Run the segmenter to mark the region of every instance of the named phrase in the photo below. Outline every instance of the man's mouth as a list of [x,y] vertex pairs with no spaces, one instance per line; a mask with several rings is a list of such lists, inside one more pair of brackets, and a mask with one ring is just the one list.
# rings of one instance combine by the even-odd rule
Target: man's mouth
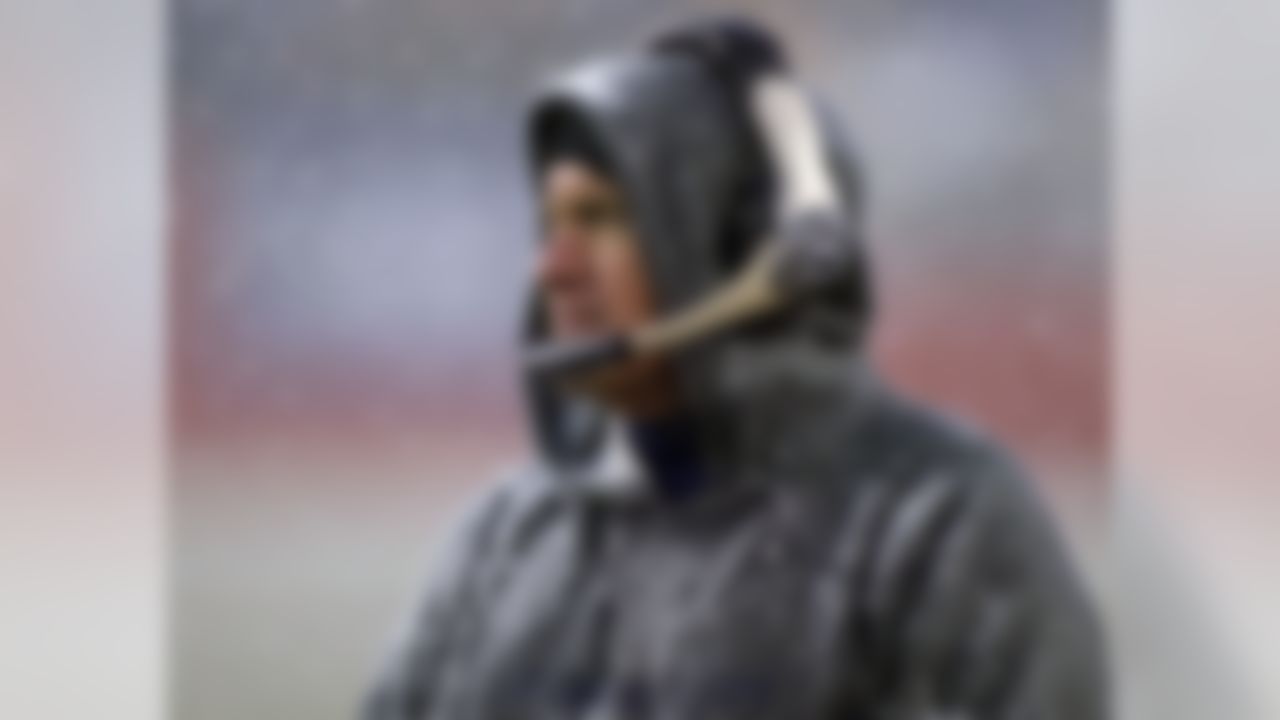
[[555,327],[557,334],[566,337],[582,337],[600,334],[608,330],[603,314],[592,304],[565,304],[557,308]]

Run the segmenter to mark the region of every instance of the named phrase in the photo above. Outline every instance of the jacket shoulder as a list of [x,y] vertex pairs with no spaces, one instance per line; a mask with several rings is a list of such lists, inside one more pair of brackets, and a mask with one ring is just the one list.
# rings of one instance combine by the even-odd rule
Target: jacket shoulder
[[555,496],[549,478],[535,467],[504,472],[476,495],[452,521],[443,538],[436,542],[426,584],[406,622],[395,635],[394,642],[363,701],[360,716],[366,720],[405,720],[423,715],[433,704],[442,672],[457,646],[459,631],[477,621],[474,614],[488,578],[512,559],[519,536],[550,505]]
[[534,463],[502,471],[471,499],[457,515],[439,546],[443,549],[444,557],[437,560],[435,574],[455,583],[461,582],[464,575],[485,573],[515,550],[564,499],[557,482],[545,469]]
[[870,442],[879,446],[883,455],[878,467],[876,532],[871,539],[880,556],[876,563],[887,571],[911,572],[912,563],[940,563],[964,549],[985,564],[1030,580],[1031,576],[1069,576],[1073,572],[1065,566],[1065,554],[1055,520],[1031,478],[1018,461],[996,441],[975,428],[933,410],[902,400],[893,400],[873,425]]
[[887,450],[887,454],[896,456],[896,465],[920,465],[986,468],[1014,465],[1012,458],[995,440],[975,425],[898,395],[887,393],[878,399],[865,432],[871,443]]
[[[1105,695],[1100,627],[1048,508],[1040,499],[1031,480],[1009,453],[983,434],[925,408],[899,401],[887,406],[868,431],[887,454],[880,465],[882,478],[854,500],[874,507],[862,533],[854,586],[854,609],[871,664],[891,688],[896,682],[923,683],[950,705],[972,702],[979,715],[1000,713],[1023,702],[1038,703],[1045,717],[1099,718]],[[1042,708],[1059,706],[1078,709],[1076,714],[1063,716]]]

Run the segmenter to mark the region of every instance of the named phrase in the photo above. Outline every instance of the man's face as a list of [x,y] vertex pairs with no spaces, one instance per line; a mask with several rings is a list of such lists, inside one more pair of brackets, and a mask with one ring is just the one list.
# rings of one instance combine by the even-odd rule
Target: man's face
[[[537,281],[545,299],[551,336],[556,339],[573,339],[634,330],[654,320],[655,309],[653,294],[637,237],[618,186],[583,162],[560,159],[549,164],[542,177],[541,196],[544,237],[537,263]],[[669,407],[673,388],[668,367],[656,358],[636,358],[591,374],[578,383],[583,389],[623,411],[638,415],[655,414]]]

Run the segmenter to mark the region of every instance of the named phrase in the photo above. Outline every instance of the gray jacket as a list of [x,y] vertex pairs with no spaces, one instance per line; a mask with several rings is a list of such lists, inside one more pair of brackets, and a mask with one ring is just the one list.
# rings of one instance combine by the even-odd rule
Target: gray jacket
[[[712,483],[678,503],[656,492],[608,431],[615,422],[548,387],[530,386],[530,405],[542,453],[529,470],[496,485],[463,521],[407,636],[368,697],[367,720],[733,719],[740,720],[984,718],[1090,720],[1108,717],[1105,660],[1099,625],[1046,513],[1023,474],[994,443],[896,395],[879,380],[860,352],[871,309],[869,275],[862,261],[845,287],[785,314],[680,356],[677,369]],[[552,86],[534,107],[531,143],[556,116],[584,121],[608,150],[640,230],[662,307],[675,308],[724,280],[738,251],[726,248],[726,221],[738,231],[768,218],[730,217],[767,184],[746,183],[750,133],[696,61],[647,52],[589,66]],[[828,141],[852,220],[860,219],[861,194],[851,156],[832,127]],[[541,330],[536,302],[532,306],[531,337]]]

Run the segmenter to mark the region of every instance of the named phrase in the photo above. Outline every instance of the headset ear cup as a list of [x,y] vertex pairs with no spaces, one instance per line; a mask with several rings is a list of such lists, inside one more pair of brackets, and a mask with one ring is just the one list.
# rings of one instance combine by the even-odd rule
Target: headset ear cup
[[805,308],[809,314],[805,319],[806,332],[810,334],[825,347],[841,348],[860,345],[864,336],[872,308],[872,296],[869,285],[870,274],[865,246],[860,243],[850,260],[850,266],[844,279],[820,293]]

